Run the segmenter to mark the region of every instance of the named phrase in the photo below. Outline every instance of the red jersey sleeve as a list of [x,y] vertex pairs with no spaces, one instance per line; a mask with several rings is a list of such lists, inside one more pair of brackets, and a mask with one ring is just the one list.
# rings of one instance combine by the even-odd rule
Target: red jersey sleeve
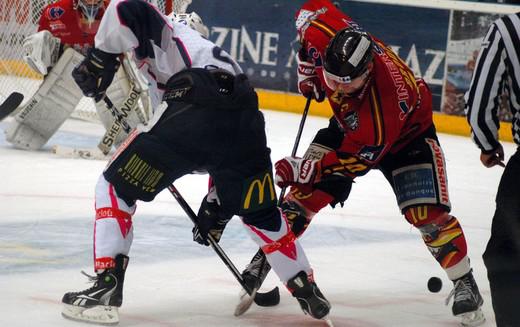
[[46,6],[42,12],[42,14],[40,17],[38,25],[38,32],[42,31],[43,30],[49,30],[50,32],[50,27],[49,23],[48,14],[49,6]]

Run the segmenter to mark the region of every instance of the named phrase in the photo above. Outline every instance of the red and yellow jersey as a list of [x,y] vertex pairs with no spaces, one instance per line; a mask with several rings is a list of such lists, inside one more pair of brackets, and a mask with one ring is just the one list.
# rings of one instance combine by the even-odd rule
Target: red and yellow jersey
[[[431,92],[423,79],[416,79],[408,66],[388,47],[372,35],[375,44],[374,49],[374,67],[369,80],[362,90],[354,96],[347,96],[326,87],[326,93],[335,117],[345,134],[341,146],[334,152],[327,154],[323,160],[324,173],[342,172],[352,177],[363,175],[376,165],[386,153],[397,151],[432,125],[432,111]],[[327,0],[309,0],[297,14],[297,27],[301,42],[314,62],[317,73],[325,86],[322,66],[327,45],[336,32],[349,26],[360,28],[353,20],[337,9]]]
[[38,31],[44,30],[48,30],[56,37],[60,38],[62,44],[72,47],[80,52],[85,53],[87,49],[94,45],[94,38],[98,28],[100,20],[103,14],[104,10],[101,8],[98,14],[98,18],[90,25],[83,16],[79,8],[74,8],[74,0],[60,0],[45,7],[40,18]]

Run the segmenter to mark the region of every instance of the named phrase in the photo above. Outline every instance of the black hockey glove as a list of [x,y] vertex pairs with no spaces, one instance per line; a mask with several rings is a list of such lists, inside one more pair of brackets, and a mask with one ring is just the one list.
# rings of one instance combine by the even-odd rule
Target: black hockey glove
[[105,90],[109,87],[120,64],[118,58],[119,54],[111,54],[95,48],[89,50],[86,58],[77,66],[72,70],[72,76],[84,95],[88,97],[93,97],[96,102],[99,102],[105,95]]
[[198,217],[198,221],[196,225],[192,230],[194,241],[200,244],[208,246],[209,245],[208,238],[208,234],[212,235],[213,239],[217,242],[219,241],[226,225],[232,217],[233,215],[225,214],[217,202],[208,202],[208,196],[205,196],[202,202],[197,215]]

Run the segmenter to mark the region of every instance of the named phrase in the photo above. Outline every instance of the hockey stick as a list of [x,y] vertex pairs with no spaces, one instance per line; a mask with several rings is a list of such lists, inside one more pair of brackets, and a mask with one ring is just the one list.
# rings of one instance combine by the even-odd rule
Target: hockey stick
[[[310,95],[307,99],[304,110],[302,114],[298,131],[295,140],[291,154],[291,157],[294,157],[296,155],[299,144],[308,113],[312,98]],[[281,190],[280,195],[278,201],[278,205],[281,205],[284,197],[285,193],[287,187],[283,187]]]
[[82,148],[70,147],[62,145],[54,145],[52,148],[52,153],[62,157],[69,158],[78,158],[94,160],[106,160],[110,159],[110,155],[105,155],[102,151],[97,148]]
[[0,121],[7,117],[8,116],[18,108],[22,102],[24,98],[23,94],[16,92],[12,92],[0,106]]
[[[300,141],[303,129],[308,113],[312,98],[310,95],[307,99],[304,110],[302,114],[298,131],[295,140],[291,154],[292,158],[296,155],[297,151]],[[277,305],[280,301],[280,296],[278,287],[275,287],[274,289],[266,293],[263,293],[263,301],[271,306]],[[265,266],[267,260],[265,255],[261,248],[254,256],[260,255],[262,256],[260,265],[259,274],[261,274]],[[286,187],[282,187],[278,202],[279,207],[282,203],[285,195]],[[241,306],[242,302],[241,301],[237,307]],[[270,268],[266,273],[268,275]],[[247,301],[249,299],[245,299],[242,301]],[[257,287],[260,288],[261,284]]]
[[[273,306],[268,301],[273,297],[269,294],[258,294],[256,288],[250,289],[235,266],[220,246],[211,235],[208,235],[208,239],[209,243],[243,288],[259,306]],[[197,222],[197,216],[178,191],[173,184],[169,184],[168,189],[195,225]],[[122,126],[125,132],[129,133],[131,129],[127,123],[109,98],[105,95],[104,100],[114,117]],[[249,309],[253,301],[252,299],[250,302],[243,302],[242,305],[237,306],[235,310],[235,316],[240,315]]]
[[[140,123],[145,124],[148,120],[145,115],[141,110],[139,106],[139,101],[134,100],[141,98],[142,91],[136,87],[136,83],[132,81],[129,81],[130,87],[129,93],[126,97],[122,104],[123,108],[117,110],[125,119],[131,113],[129,112],[134,112],[138,118]],[[116,119],[112,124],[106,131],[99,142],[97,147],[104,155],[108,155],[115,143],[116,139],[120,134],[122,130],[122,128],[120,124]]]

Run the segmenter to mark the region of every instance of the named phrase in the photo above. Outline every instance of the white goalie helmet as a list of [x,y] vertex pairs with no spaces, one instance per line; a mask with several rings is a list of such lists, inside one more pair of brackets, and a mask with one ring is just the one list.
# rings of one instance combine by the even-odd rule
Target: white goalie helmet
[[76,8],[79,8],[89,23],[92,23],[95,19],[98,14],[99,10],[105,6],[104,0],[76,0]]
[[206,40],[209,36],[209,30],[204,24],[200,16],[195,12],[187,13],[183,13],[177,14],[172,12],[168,17],[174,22],[181,23],[188,26],[194,30],[200,33]]

